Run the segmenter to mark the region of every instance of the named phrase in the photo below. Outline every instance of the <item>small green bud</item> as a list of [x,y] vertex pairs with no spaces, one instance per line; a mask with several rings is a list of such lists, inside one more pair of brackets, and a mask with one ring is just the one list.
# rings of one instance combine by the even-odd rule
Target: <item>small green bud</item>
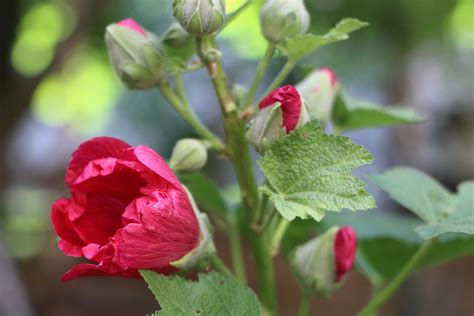
[[184,187],[190,201],[199,224],[200,230],[200,242],[198,246],[193,250],[180,259],[171,263],[171,265],[181,270],[188,270],[194,267],[202,260],[207,258],[207,257],[216,253],[216,249],[214,244],[212,235],[213,229],[207,216],[205,213],[200,212],[194,199],[192,195],[186,187]]
[[219,31],[224,24],[225,20],[225,6],[223,0],[173,0],[173,11],[176,19],[187,32],[193,35],[198,36],[210,35]]
[[309,27],[310,17],[303,0],[267,0],[261,9],[260,18],[261,26],[264,37],[269,41],[273,43],[278,43],[289,37],[306,33]]
[[131,89],[150,89],[156,86],[164,78],[165,74],[163,67],[163,52],[160,48],[161,45],[158,38],[141,27],[138,23],[131,19],[127,19],[120,22],[109,25],[106,29],[105,38],[106,43],[112,63],[117,74],[124,84]]
[[173,149],[169,165],[174,171],[185,172],[192,172],[196,171],[200,169],[206,164],[208,155],[207,150],[201,141],[196,139],[186,138],[178,141]]
[[352,269],[356,254],[357,247],[356,232],[350,227],[339,227],[335,226],[324,233],[310,240],[304,244],[296,248],[290,259],[291,266],[300,284],[306,292],[318,295],[324,297],[329,297],[334,291],[340,287],[347,273]]
[[165,32],[162,37],[163,39],[163,43],[171,47],[176,48],[181,48],[185,47],[189,44],[192,39],[192,37],[181,27],[179,23],[173,23]]

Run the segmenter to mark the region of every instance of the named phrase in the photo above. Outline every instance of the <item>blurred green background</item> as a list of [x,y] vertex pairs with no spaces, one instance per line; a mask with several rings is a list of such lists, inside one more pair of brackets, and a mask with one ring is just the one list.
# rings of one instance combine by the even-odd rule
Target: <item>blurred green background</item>
[[[134,145],[147,144],[168,158],[175,140],[193,133],[156,91],[126,91],[115,77],[102,40],[106,24],[131,16],[159,36],[172,21],[171,0],[44,0],[2,0],[0,4],[0,316],[57,315],[144,315],[158,308],[142,281],[102,278],[80,280],[64,284],[58,279],[76,260],[64,257],[55,246],[56,239],[49,220],[50,206],[55,199],[68,193],[62,180],[70,154],[79,143],[95,135],[107,135],[121,138]],[[289,77],[288,82],[298,82],[307,69],[323,66],[331,67],[352,95],[385,104],[408,104],[427,119],[427,123],[415,126],[352,132],[351,137],[368,148],[375,155],[376,163],[364,171],[378,171],[395,164],[411,165],[428,172],[452,189],[462,180],[474,178],[474,0],[312,0],[305,2],[312,16],[311,33],[323,33],[344,17],[353,17],[370,23],[370,27],[352,35],[350,40],[324,48],[303,62]],[[473,315],[474,259],[467,259],[428,269],[408,282],[382,312],[383,315]],[[250,7],[220,35],[220,43],[231,84],[249,84],[258,61],[265,48],[258,22],[258,4]],[[369,299],[370,290],[368,282],[355,272],[341,292],[332,301],[318,301],[318,315],[352,315]],[[222,135],[219,109],[205,73],[201,71],[186,76],[185,80],[196,112],[209,127]],[[280,283],[288,285],[280,290],[282,315],[293,315],[296,311],[298,291],[283,261],[277,263]],[[214,157],[208,172],[223,186],[232,184],[233,179],[228,164]],[[274,58],[267,80],[281,68],[284,59]],[[371,187],[382,208],[396,209]],[[244,1],[226,0],[230,12]],[[225,245],[225,236],[217,233],[217,245]]]

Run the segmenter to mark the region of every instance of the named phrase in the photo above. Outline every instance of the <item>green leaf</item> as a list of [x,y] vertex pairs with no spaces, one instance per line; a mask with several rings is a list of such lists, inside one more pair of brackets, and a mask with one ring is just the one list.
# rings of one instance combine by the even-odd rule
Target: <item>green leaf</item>
[[413,212],[424,221],[429,223],[434,222],[438,222],[449,209],[451,207],[453,200],[452,194],[438,182],[428,175],[415,169],[406,167],[397,167],[378,175],[373,175],[369,177],[374,183],[389,194],[391,198]]
[[344,130],[370,128],[395,125],[419,123],[424,120],[408,107],[400,106],[393,106],[385,107],[366,101],[357,101],[345,95],[340,94],[336,100],[332,114],[332,121],[339,130]]
[[[356,263],[357,268],[375,284],[379,284],[395,276],[403,267],[419,248],[423,241],[413,230],[423,222],[419,219],[405,216],[389,214],[378,211],[369,211],[362,213],[356,213],[344,212],[340,214],[329,214],[322,223],[326,229],[334,225],[345,226],[351,226],[357,231],[358,245],[358,253]],[[418,269],[474,254],[474,238],[466,235],[459,235],[447,234],[436,241],[423,260],[419,264]]]
[[164,316],[215,315],[253,315],[257,316],[261,315],[261,308],[256,296],[250,289],[242,286],[234,280],[227,277],[216,272],[211,272],[207,274],[199,273],[197,282],[187,280],[178,276],[171,276],[169,277],[150,271],[141,270],[140,272],[162,308],[157,315]]
[[458,194],[454,200],[452,210],[447,216],[438,223],[432,223],[423,225],[416,228],[416,231],[422,238],[427,239],[433,238],[439,235],[450,232],[470,234],[474,234],[474,181],[470,181],[461,183],[458,188]]
[[214,214],[225,221],[228,213],[228,207],[217,186],[211,179],[204,174],[199,172],[180,175],[180,179],[185,186],[189,189],[200,208]]
[[375,200],[364,190],[365,185],[362,181],[352,175],[352,169],[362,165],[371,163],[373,158],[367,150],[361,146],[355,144],[347,137],[325,134],[316,120],[299,128],[270,145],[264,156],[259,162],[260,167],[267,179],[268,184],[262,187],[262,191],[268,195],[281,215],[290,221],[297,217],[303,218],[311,217],[319,222],[324,217],[325,211],[339,212],[343,209],[355,210],[364,210],[375,207]]
[[398,167],[379,175],[370,176],[372,180],[395,200],[420,217],[426,224],[419,226],[415,230],[422,238],[429,239],[445,233],[457,233],[474,234],[474,181],[462,183],[459,187],[457,196],[450,192],[434,179],[423,173],[412,168]]
[[324,35],[312,35],[314,34],[298,35],[290,38],[279,47],[282,52],[287,56],[289,60],[296,62],[321,47],[328,44],[348,39],[350,33],[368,25],[368,23],[359,21],[359,20],[351,18],[345,18],[338,23],[337,25]]

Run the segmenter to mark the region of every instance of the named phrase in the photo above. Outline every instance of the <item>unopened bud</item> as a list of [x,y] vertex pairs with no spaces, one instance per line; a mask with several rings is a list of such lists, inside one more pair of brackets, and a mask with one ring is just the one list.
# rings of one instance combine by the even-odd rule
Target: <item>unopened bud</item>
[[110,25],[106,28],[105,39],[111,60],[115,70],[119,77],[126,86],[131,89],[149,89],[154,87],[162,80],[165,75],[163,67],[163,53],[160,48],[159,40],[152,34],[143,29],[138,23],[131,19],[127,19]]
[[201,141],[196,139],[186,138],[178,141],[173,149],[169,165],[174,171],[183,172],[192,172],[196,171],[200,169],[206,164],[208,155],[206,148]]
[[273,91],[260,102],[259,106],[260,110],[251,122],[246,135],[247,140],[254,146],[256,150],[262,153],[268,146],[281,137],[291,132],[297,127],[305,124],[310,121],[305,104],[298,92],[293,86],[288,85],[279,88]]
[[321,69],[314,71],[296,86],[303,98],[307,101],[308,109],[311,120],[318,119],[321,123],[325,124],[330,120],[336,96],[339,89],[339,84],[336,76],[332,70],[328,68],[321,68]]
[[352,269],[355,259],[357,247],[357,243],[355,231],[350,227],[333,227],[323,234],[312,239],[306,243],[298,247],[293,254],[291,260],[292,267],[297,279],[305,291],[325,297],[329,297],[336,289],[340,287],[345,275]]
[[196,36],[200,36],[209,35],[217,32],[224,25],[225,19],[225,6],[223,0],[173,0],[173,8],[174,16],[184,29],[189,33]]
[[273,43],[278,43],[289,37],[306,33],[309,27],[310,17],[303,0],[267,0],[261,9],[260,18],[261,26],[264,37],[269,41]]

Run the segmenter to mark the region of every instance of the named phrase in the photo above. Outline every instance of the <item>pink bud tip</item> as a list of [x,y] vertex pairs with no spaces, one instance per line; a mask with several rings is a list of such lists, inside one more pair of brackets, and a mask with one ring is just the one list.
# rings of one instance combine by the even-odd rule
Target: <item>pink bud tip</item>
[[294,130],[297,126],[300,117],[302,104],[301,97],[299,93],[294,86],[290,85],[285,85],[287,86],[280,87],[273,91],[268,95],[260,102],[259,107],[261,109],[271,106],[278,102],[280,102],[283,115],[283,126],[288,134],[289,133]]
[[337,231],[334,243],[334,248],[336,271],[336,281],[339,282],[343,278],[346,273],[352,269],[355,259],[357,248],[357,244],[356,233],[352,227],[342,227]]
[[319,70],[321,71],[327,75],[330,79],[331,85],[334,86],[336,85],[338,81],[336,76],[334,72],[329,68],[325,67],[324,67]]
[[130,29],[144,36],[146,36],[146,32],[145,31],[140,24],[133,19],[130,18],[122,20],[116,23],[118,25],[129,28]]

